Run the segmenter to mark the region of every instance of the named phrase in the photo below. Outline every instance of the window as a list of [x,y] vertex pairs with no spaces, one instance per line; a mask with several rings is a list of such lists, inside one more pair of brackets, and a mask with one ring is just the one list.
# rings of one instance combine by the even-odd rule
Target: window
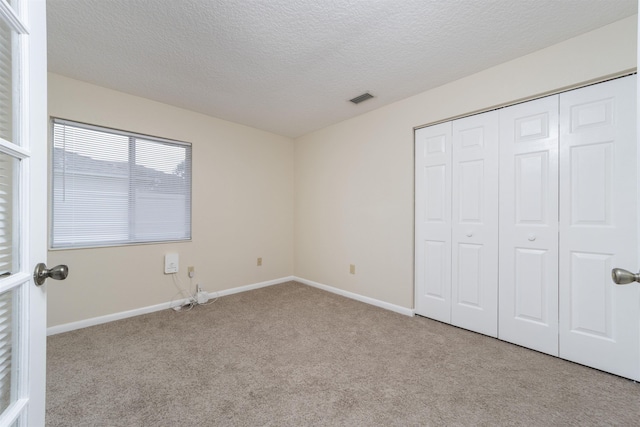
[[191,144],[110,129],[53,118],[52,196],[51,248],[66,248],[106,246],[140,243],[191,240]]

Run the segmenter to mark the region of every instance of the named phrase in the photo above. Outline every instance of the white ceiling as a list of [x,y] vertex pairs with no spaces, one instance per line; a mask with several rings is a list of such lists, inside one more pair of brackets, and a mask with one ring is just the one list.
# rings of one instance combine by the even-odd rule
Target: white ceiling
[[[296,137],[540,49],[637,13],[637,0],[179,0],[48,0],[49,70],[63,75],[290,137]],[[376,97],[357,106],[347,101],[367,90]]]

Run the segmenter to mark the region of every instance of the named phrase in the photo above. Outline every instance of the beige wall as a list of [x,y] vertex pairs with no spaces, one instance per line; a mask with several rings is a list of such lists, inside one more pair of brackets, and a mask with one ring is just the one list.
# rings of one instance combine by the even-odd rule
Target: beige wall
[[[312,133],[295,141],[295,276],[405,307],[413,307],[413,211],[414,207],[413,174],[413,127],[560,89],[614,74],[635,69],[637,16],[633,16],[600,29],[357,117]],[[356,264],[356,275],[349,275],[349,264]]]
[[[49,112],[52,116],[189,142],[193,143],[193,191],[192,242],[91,249],[48,251],[48,265],[67,263],[71,272],[65,282],[48,281],[48,327],[168,302],[177,292],[170,276],[163,274],[164,253],[178,252],[180,256],[180,278],[185,285],[189,285],[186,266],[195,266],[196,274],[192,284],[200,283],[205,290],[216,291],[290,276],[293,272],[293,165],[294,147],[291,139],[59,76],[49,74]],[[263,257],[263,267],[256,267],[256,257]]]

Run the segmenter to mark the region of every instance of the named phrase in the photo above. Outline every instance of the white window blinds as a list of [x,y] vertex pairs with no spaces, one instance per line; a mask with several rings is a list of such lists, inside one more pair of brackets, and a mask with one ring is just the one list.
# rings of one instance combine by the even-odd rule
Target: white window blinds
[[191,239],[191,145],[189,144],[62,120],[53,119],[52,231],[51,248],[87,247],[184,240]]
[[12,129],[13,114],[12,89],[12,34],[8,27],[2,22],[0,22],[0,137],[7,141],[12,141],[13,134]]
[[14,374],[13,361],[15,354],[14,348],[15,344],[13,334],[13,300],[14,292],[9,291],[0,294],[0,412],[4,411],[10,404],[15,393],[12,389],[12,375]]

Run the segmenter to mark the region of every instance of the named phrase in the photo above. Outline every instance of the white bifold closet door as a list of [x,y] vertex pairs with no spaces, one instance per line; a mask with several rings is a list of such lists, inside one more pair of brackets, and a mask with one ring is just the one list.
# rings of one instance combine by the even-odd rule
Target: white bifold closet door
[[485,113],[416,130],[416,313],[633,379],[640,379],[640,284],[616,285],[611,278],[611,269],[618,267],[636,272],[640,267],[638,203],[640,199],[636,121],[636,76],[629,76]]
[[498,113],[494,111],[416,130],[416,313],[441,321],[493,336],[497,336],[498,231]]
[[499,339],[558,356],[558,96],[556,95],[505,108],[500,111],[500,212],[499,327]]
[[498,329],[497,307],[498,303],[498,202],[498,139],[499,130],[498,112],[493,111],[453,121],[452,141],[453,147],[452,160],[452,247],[451,324],[495,337]]
[[630,378],[640,379],[640,284],[616,285],[611,280],[611,268],[618,267],[638,272],[638,160],[636,136],[636,77],[631,76],[560,94],[560,286],[559,290],[560,322],[560,357]]
[[450,122],[415,130],[415,172],[416,176],[415,193],[415,313],[450,324],[451,318],[451,149],[451,137],[452,127]]

